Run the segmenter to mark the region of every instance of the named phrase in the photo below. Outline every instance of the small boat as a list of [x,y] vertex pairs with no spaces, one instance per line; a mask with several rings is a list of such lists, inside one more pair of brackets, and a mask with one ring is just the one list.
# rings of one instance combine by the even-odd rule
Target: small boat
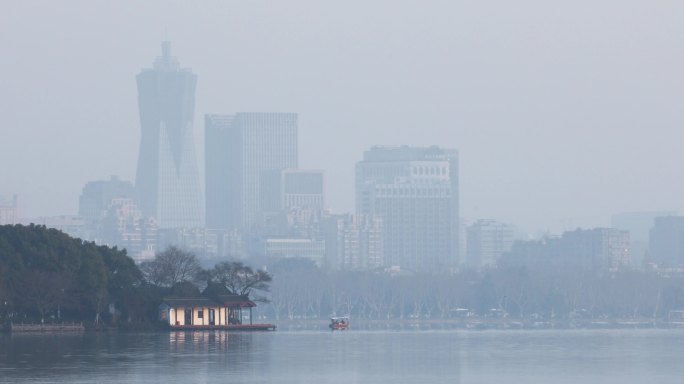
[[329,327],[333,330],[347,330],[349,327],[349,316],[341,316],[339,317],[331,317]]

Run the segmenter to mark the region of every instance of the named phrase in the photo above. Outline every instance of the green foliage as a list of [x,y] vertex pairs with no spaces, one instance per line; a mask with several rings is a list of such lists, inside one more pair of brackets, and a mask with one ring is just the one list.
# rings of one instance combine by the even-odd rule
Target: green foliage
[[[6,321],[15,316],[25,320],[58,321],[105,321],[116,322],[118,316],[125,315],[129,321],[146,319],[149,305],[140,302],[143,282],[142,273],[124,251],[72,238],[57,230],[35,225],[0,226],[0,303],[4,308],[0,313]],[[116,309],[111,314],[110,308]]]

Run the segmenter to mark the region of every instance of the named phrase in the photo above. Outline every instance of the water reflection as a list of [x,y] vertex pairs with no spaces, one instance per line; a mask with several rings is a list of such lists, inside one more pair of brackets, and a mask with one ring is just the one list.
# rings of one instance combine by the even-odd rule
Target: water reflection
[[226,331],[215,330],[211,331],[175,331],[169,333],[169,351],[176,353],[193,353],[202,352],[207,353],[239,351],[242,355],[248,353],[252,350],[250,347],[252,343],[254,335],[253,333],[232,333]]
[[180,383],[211,382],[346,383],[490,383],[513,382],[538,383],[643,383],[648,382],[679,383],[684,375],[684,366],[679,363],[684,343],[684,331],[668,330],[590,331],[460,331],[354,330],[344,332],[314,331],[235,333],[220,331],[196,331],[145,333],[89,333],[78,335],[18,335],[0,334],[0,383],[38,382],[72,383],[76,382],[121,383]]

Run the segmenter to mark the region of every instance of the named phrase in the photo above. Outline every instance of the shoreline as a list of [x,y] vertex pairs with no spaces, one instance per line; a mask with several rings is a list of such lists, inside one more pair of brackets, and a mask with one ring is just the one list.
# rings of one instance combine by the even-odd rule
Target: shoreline
[[[684,322],[677,322],[652,319],[578,319],[536,320],[500,319],[393,319],[386,320],[372,319],[359,319],[351,318],[350,330],[459,330],[470,331],[493,330],[618,330],[633,329],[637,330],[654,329],[684,329]],[[258,330],[225,329],[204,327],[186,328],[167,327],[144,323],[124,326],[96,327],[82,323],[46,324],[33,324],[24,323],[8,325],[0,328],[3,333],[14,334],[73,334],[121,332],[125,333],[146,332],[158,332],[163,333],[209,331],[242,332],[253,332]],[[276,329],[268,331],[329,330],[329,319],[287,319],[285,320],[270,320]]]
[[[653,319],[621,319],[539,320],[501,319],[391,319],[387,320],[369,319],[359,319],[351,318],[351,328],[371,329],[410,329],[483,330],[550,330],[615,329],[684,329],[684,322],[676,322]],[[275,321],[281,329],[286,330],[290,329],[327,328],[329,322],[324,319],[288,319]]]

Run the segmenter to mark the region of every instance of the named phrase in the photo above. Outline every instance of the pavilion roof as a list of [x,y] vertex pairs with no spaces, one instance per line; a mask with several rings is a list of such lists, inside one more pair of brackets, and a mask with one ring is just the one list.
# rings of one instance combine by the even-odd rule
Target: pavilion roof
[[164,303],[172,307],[200,307],[219,306],[219,304],[215,301],[205,297],[186,297],[182,298],[174,297],[164,298],[163,303]]
[[162,304],[166,304],[172,307],[210,307],[212,306],[217,307],[221,306],[226,307],[234,307],[232,308],[240,307],[244,308],[249,307],[256,307],[256,304],[245,295],[225,294],[217,295],[212,298],[202,296],[188,297],[172,297],[164,298]]
[[247,295],[223,294],[225,295],[219,295],[215,298],[224,306],[231,307],[256,307],[255,303],[249,299]]

